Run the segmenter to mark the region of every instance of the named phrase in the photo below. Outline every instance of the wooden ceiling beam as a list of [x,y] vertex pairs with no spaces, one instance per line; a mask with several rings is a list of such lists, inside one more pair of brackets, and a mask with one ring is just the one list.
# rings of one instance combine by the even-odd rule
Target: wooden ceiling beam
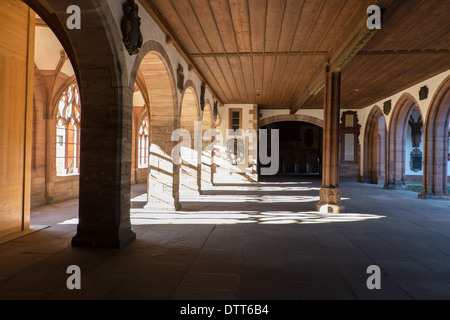
[[369,51],[365,51],[361,50],[358,54],[359,55],[409,55],[421,55],[421,54],[425,55],[446,54],[450,54],[450,50],[446,49],[439,49],[437,50],[395,50]]
[[301,51],[295,52],[296,51],[292,52],[230,52],[208,53],[199,53],[191,54],[191,57],[195,58],[200,57],[226,57],[247,56],[311,56],[309,55],[316,56],[328,56],[328,52],[320,51],[307,51],[299,52]]

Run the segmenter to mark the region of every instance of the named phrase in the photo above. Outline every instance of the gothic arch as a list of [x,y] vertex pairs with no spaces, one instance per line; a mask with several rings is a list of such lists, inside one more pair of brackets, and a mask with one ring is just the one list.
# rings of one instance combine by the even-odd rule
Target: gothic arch
[[[133,90],[136,82],[143,93],[144,99],[148,100],[149,113],[154,133],[164,127],[172,131],[178,127],[179,116],[178,115],[178,100],[173,69],[172,69],[169,56],[163,46],[158,41],[150,40],[144,43],[140,51],[136,57],[131,75],[130,86]],[[170,142],[160,146],[166,154],[170,154],[173,146]],[[159,140],[155,138],[155,143]]]
[[182,96],[180,112],[180,124],[181,128],[184,128],[188,130],[193,134],[194,130],[194,125],[195,121],[201,121],[201,112],[199,103],[199,99],[197,93],[195,85],[191,80],[188,80],[185,85],[185,89]]
[[214,127],[214,123],[212,107],[209,101],[210,100],[206,100],[205,105],[205,107],[202,113],[202,128],[203,134],[206,130],[211,129]]
[[[185,89],[183,93],[180,111],[180,128],[189,131],[191,138],[190,149],[185,145],[182,149],[180,171],[180,189],[183,194],[187,194],[198,193],[200,189],[201,163],[201,150],[197,150],[202,147],[200,137],[195,136],[197,122],[201,121],[201,112],[195,84],[189,79],[185,84]],[[195,144],[199,142],[199,147]]]
[[406,184],[405,172],[406,166],[405,148],[406,140],[406,132],[409,119],[415,107],[416,107],[419,112],[422,119],[425,119],[421,113],[419,105],[416,99],[410,93],[404,93],[397,102],[393,110],[389,125],[388,140],[387,146],[388,150],[387,157],[387,162],[388,162],[386,175],[385,188],[392,188],[401,187]]
[[448,137],[450,113],[450,75],[441,84],[433,97],[428,110],[426,123],[424,133],[424,164],[423,187],[420,197],[425,198],[430,196],[448,198],[448,180],[447,176],[448,156],[449,152],[448,147]]
[[178,95],[176,87],[174,74],[169,56],[164,48],[158,41],[148,40],[143,45],[135,60],[131,75],[130,88],[134,88],[136,81],[141,88],[144,98],[148,97],[149,118],[150,126],[150,152],[148,186],[148,208],[159,210],[175,210],[179,208],[179,191],[178,187],[179,173],[172,160],[171,154],[175,144],[172,140],[172,134],[179,126],[178,103]]
[[62,95],[67,89],[70,85],[77,84],[77,80],[75,76],[73,76],[69,78],[63,83],[55,90],[55,94],[51,97],[50,98],[51,100],[50,105],[51,111],[50,109],[49,115],[52,119],[56,118],[57,108]]
[[[79,222],[76,235],[71,242],[73,246],[123,247],[136,239],[136,235],[131,231],[130,216],[130,176],[131,150],[123,145],[127,138],[131,136],[131,118],[132,90],[128,89],[125,55],[121,41],[121,33],[107,2],[96,0],[84,1],[80,6],[82,12],[89,12],[89,19],[83,19],[81,30],[68,30],[66,23],[68,16],[66,10],[74,2],[70,0],[24,0],[47,24],[61,43],[71,62],[78,82],[83,110],[81,125],[81,165],[79,204]],[[103,192],[106,188],[111,192]]]
[[320,119],[312,116],[304,115],[295,115],[290,114],[286,115],[281,115],[273,116],[266,118],[262,119],[260,122],[260,127],[262,127],[272,123],[288,121],[296,121],[309,123],[320,127],[323,128],[324,124],[323,120]]
[[384,180],[386,172],[386,138],[387,134],[386,121],[383,113],[380,107],[374,106],[370,112],[366,124],[364,138],[364,180],[365,182],[377,184],[384,181],[379,180]]

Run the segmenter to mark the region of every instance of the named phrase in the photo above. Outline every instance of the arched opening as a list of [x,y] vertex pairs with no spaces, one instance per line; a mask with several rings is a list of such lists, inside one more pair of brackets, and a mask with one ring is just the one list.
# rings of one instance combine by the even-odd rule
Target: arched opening
[[388,159],[387,176],[385,188],[404,188],[409,183],[413,184],[421,179],[423,171],[423,142],[422,131],[423,119],[417,102],[410,94],[403,94],[400,98],[395,107],[390,123],[388,147]]
[[142,74],[139,69],[136,81],[133,96],[133,110],[132,133],[132,153],[131,176],[131,184],[147,185],[149,172],[150,142],[150,123],[149,102],[147,86]]
[[423,186],[420,198],[436,197],[448,199],[449,192],[450,170],[450,76],[440,86],[432,100],[427,117],[426,128],[424,132],[425,148]]
[[75,84],[71,84],[62,94],[57,107],[56,123],[56,172],[57,176],[62,176],[75,175],[79,174],[80,151],[80,135],[81,113],[81,107],[78,86]]
[[199,173],[201,165],[201,148],[202,144],[201,137],[197,136],[203,132],[197,127],[200,122],[199,105],[197,96],[193,85],[189,85],[185,90],[181,103],[180,128],[190,134],[186,138],[190,138],[189,142],[183,140],[183,145],[181,149],[180,186],[180,196],[191,194],[198,194],[200,189]]
[[47,24],[42,20],[40,16],[36,15],[34,63],[34,87],[33,91],[34,99],[32,152],[31,199],[31,208],[54,202],[77,198],[79,194],[79,182],[81,151],[81,115],[82,111],[80,91],[74,69],[62,44]]
[[[78,222],[76,235],[72,240],[72,246],[101,247],[123,247],[135,240],[136,236],[131,230],[130,217],[130,170],[130,148],[126,148],[131,132],[131,90],[128,86],[127,74],[124,70],[125,56],[120,41],[113,41],[122,38],[118,26],[109,22],[114,19],[110,8],[106,2],[87,1],[83,3],[83,12],[90,12],[89,19],[83,19],[81,30],[71,31],[67,24],[67,8],[73,4],[67,0],[26,0],[25,2],[46,22],[62,45],[73,66],[73,72],[77,79],[82,109],[80,129],[76,131],[80,136]],[[56,137],[56,124],[52,126],[48,123],[47,128],[54,127],[55,134],[46,135]],[[19,7],[22,3],[13,1],[15,7]],[[54,158],[51,167],[56,167]],[[57,67],[65,68],[61,63]],[[47,118],[53,118],[49,112]],[[0,10],[9,14],[8,10]]]
[[[322,144],[323,130],[320,126],[312,123],[297,121],[282,121],[268,124],[261,127],[262,130],[268,130],[268,155],[277,156],[272,154],[271,135],[271,130],[279,130],[279,169],[275,177],[304,176],[311,178],[320,177],[321,173]],[[259,161],[259,173],[261,168],[265,166]],[[259,179],[264,181],[264,177],[260,174]]]
[[159,210],[163,211],[179,209],[178,181],[179,177],[171,157],[174,144],[172,140],[172,134],[178,126],[178,117],[176,117],[177,103],[176,93],[168,57],[161,45],[155,42],[151,41],[144,44],[140,55],[137,60],[137,63],[141,61],[138,67],[144,81],[146,88],[142,88],[143,95],[148,97],[150,113],[149,111],[149,139],[150,143],[148,163],[147,196],[148,202],[146,207],[153,210]]
[[405,183],[408,185],[416,185],[421,188],[423,177],[423,123],[420,111],[416,105],[411,112],[406,130],[405,143],[406,143],[405,148]]
[[375,106],[369,115],[366,126],[364,140],[364,182],[385,185],[386,165],[386,137],[387,131],[385,118],[381,109],[377,106]]
[[0,134],[0,153],[9,156],[0,162],[0,166],[8,166],[0,175],[0,201],[3,207],[0,217],[0,235],[26,231],[33,225],[40,224],[32,213],[32,209],[56,201],[61,201],[78,197],[79,193],[81,112],[81,99],[76,76],[78,68],[68,59],[76,57],[68,37],[58,19],[49,19],[50,10],[55,10],[51,3],[44,7],[37,1],[20,2],[7,0],[0,3],[1,20],[0,37],[0,61],[1,77],[8,81],[0,81],[1,108],[0,113],[0,126],[5,134]]

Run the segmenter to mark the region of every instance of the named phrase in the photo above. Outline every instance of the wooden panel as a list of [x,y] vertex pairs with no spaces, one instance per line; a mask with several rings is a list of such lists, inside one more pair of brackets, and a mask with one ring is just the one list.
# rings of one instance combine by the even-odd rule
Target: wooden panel
[[303,10],[305,0],[287,0],[286,3],[281,32],[278,46],[278,50],[282,52],[287,52],[291,51],[293,41]]
[[238,99],[244,99],[244,100],[248,99],[242,68],[241,61],[239,57],[240,56],[230,56],[228,59],[231,66],[236,84],[238,89],[237,93],[239,94],[237,95]]
[[214,76],[218,82],[227,99],[233,99],[233,98],[236,93],[232,93],[230,89],[230,84],[229,86],[228,81],[232,81],[234,79],[227,79],[224,75],[220,65],[218,63],[216,58],[212,57],[205,57],[204,60],[207,66],[211,71]]
[[238,52],[251,52],[250,33],[250,28],[248,16],[249,16],[248,9],[246,1],[238,0],[229,0],[230,11],[232,18],[234,31],[238,47]]
[[261,104],[261,95],[263,87],[263,72],[264,60],[263,56],[255,56],[253,59],[254,79],[256,94],[256,100],[255,104]]
[[266,0],[249,0],[249,8],[250,24],[252,47],[252,51],[257,52],[264,52],[264,37],[260,36],[265,33],[266,15]]
[[208,0],[191,0],[191,4],[194,11],[197,19],[206,30],[205,35],[209,44],[212,48],[212,52],[224,52],[224,46],[215,20]]
[[175,27],[176,23],[176,35],[179,39],[183,39],[183,45],[189,53],[198,53],[200,52],[196,44],[193,40],[190,33],[183,24],[178,23],[182,21],[180,16],[174,8],[172,1],[165,0],[158,2],[157,6],[161,13],[167,20],[169,24]]
[[267,9],[266,33],[265,36],[265,52],[276,52],[278,49],[278,45],[280,38],[281,28],[283,20],[284,12],[286,1],[284,0],[268,0]]
[[[225,47],[225,52],[237,52],[238,50],[236,39],[233,28],[233,24],[232,19],[230,14],[228,0],[213,0],[209,2],[213,11],[216,22]],[[167,1],[163,0],[162,2]]]
[[303,7],[301,18],[297,27],[294,38],[292,46],[292,51],[303,51],[308,41],[308,39],[314,27],[314,25],[322,9],[324,4],[324,0],[318,1],[306,1]]
[[28,109],[26,104],[32,101],[32,79],[34,71],[31,64],[28,60],[29,55],[33,54],[34,39],[28,37],[34,37],[33,28],[34,18],[27,6],[20,2],[10,0],[0,1],[0,236],[23,230],[29,226],[29,211],[31,180],[31,138],[32,104]]
[[177,15],[181,25],[182,25],[189,30],[189,36],[195,43],[197,47],[201,53],[208,53],[212,52],[211,47],[207,39],[203,30],[202,26],[198,20],[196,15],[189,1],[174,1],[173,5],[177,13],[174,17],[174,19]]

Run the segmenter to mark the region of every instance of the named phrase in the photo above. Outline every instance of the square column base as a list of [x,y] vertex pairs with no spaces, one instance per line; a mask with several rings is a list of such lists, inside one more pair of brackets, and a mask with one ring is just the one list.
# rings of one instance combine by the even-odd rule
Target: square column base
[[345,206],[341,205],[341,189],[334,187],[320,187],[320,201],[316,205],[317,210],[322,213],[341,213],[345,212]]
[[119,230],[116,227],[110,228],[99,225],[97,226],[79,226],[77,235],[72,238],[71,245],[74,247],[97,248],[120,249],[124,248],[132,243],[136,240],[136,234],[129,229],[125,230]]

